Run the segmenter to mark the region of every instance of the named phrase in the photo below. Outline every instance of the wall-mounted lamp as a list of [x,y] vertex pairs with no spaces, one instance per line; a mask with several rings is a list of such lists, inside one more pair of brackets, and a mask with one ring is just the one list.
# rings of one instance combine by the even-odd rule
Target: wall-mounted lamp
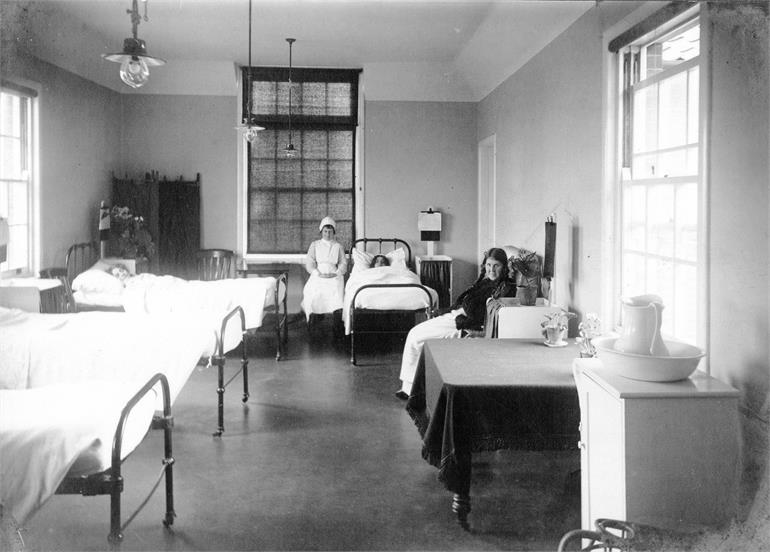
[[[124,39],[123,52],[102,55],[103,59],[121,64],[120,77],[123,82],[133,88],[138,88],[144,85],[149,79],[149,71],[148,66],[160,66],[166,63],[164,59],[148,56],[145,41],[137,37],[137,28],[141,20],[138,9],[138,0],[132,0],[132,10],[126,10],[131,16],[133,38]],[[145,5],[143,20],[148,21],[147,12],[147,0],[142,0]]]
[[440,235],[442,227],[442,217],[440,212],[434,211],[430,206],[427,211],[421,211],[418,215],[418,229],[421,235],[420,239],[427,242],[427,248],[428,256],[434,256],[434,242],[440,240]]

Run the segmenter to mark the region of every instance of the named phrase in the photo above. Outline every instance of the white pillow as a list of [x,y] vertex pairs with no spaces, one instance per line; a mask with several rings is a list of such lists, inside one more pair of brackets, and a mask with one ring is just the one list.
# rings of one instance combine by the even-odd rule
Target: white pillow
[[400,247],[384,255],[389,259],[389,266],[397,268],[407,269],[406,260],[406,254],[403,248]]
[[124,288],[124,284],[121,280],[102,270],[91,268],[78,275],[73,281],[72,290],[87,293],[121,294]]
[[374,255],[368,253],[360,250],[354,247],[352,250],[353,267],[350,273],[356,273],[371,267],[371,263]]

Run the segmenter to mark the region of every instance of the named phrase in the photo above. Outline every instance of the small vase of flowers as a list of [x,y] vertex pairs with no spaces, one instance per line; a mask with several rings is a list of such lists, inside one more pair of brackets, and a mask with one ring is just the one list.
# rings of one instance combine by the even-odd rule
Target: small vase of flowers
[[576,317],[575,313],[562,310],[556,312],[548,313],[544,315],[546,319],[541,323],[542,333],[545,338],[545,344],[551,346],[561,346],[566,345],[565,339],[567,334],[569,319]]
[[151,258],[155,252],[155,246],[149,231],[145,226],[145,222],[143,217],[132,213],[128,207],[122,206],[113,206],[110,213],[110,230],[113,253],[123,258],[135,259],[142,258]]
[[587,313],[584,319],[578,326],[579,336],[575,339],[580,348],[580,358],[589,358],[597,356],[595,347],[592,343],[592,339],[601,335],[601,321],[596,313]]

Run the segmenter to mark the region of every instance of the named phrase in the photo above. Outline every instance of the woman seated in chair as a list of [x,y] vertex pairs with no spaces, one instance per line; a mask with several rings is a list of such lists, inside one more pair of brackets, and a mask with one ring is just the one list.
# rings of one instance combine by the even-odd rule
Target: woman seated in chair
[[309,247],[306,260],[306,269],[310,276],[303,290],[303,296],[301,305],[309,324],[311,314],[334,313],[341,324],[341,311],[343,306],[344,286],[344,278],[347,268],[347,261],[341,244],[336,241],[336,222],[329,216],[323,218],[319,226],[321,239],[313,241]]
[[508,279],[508,266],[506,253],[502,249],[492,248],[485,255],[480,274],[476,282],[460,295],[452,306],[450,312],[423,322],[413,327],[408,334],[403,352],[400,376],[402,387],[396,394],[398,398],[406,400],[411,390],[417,366],[425,341],[429,339],[444,338],[458,338],[483,328],[486,312],[487,299],[515,295],[515,287]]

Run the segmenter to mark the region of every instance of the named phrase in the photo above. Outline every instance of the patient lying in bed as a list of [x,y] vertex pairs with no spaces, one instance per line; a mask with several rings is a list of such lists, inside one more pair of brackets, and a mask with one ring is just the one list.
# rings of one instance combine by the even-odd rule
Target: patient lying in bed
[[258,328],[261,324],[265,307],[273,305],[276,282],[275,277],[227,279],[210,281],[186,280],[168,275],[162,276],[146,273],[136,275],[130,266],[111,260],[100,260],[73,280],[72,289],[76,303],[93,307],[119,307],[130,313],[143,313],[147,314],[168,313],[194,314],[209,313],[220,318],[237,306],[244,308],[247,328]]

